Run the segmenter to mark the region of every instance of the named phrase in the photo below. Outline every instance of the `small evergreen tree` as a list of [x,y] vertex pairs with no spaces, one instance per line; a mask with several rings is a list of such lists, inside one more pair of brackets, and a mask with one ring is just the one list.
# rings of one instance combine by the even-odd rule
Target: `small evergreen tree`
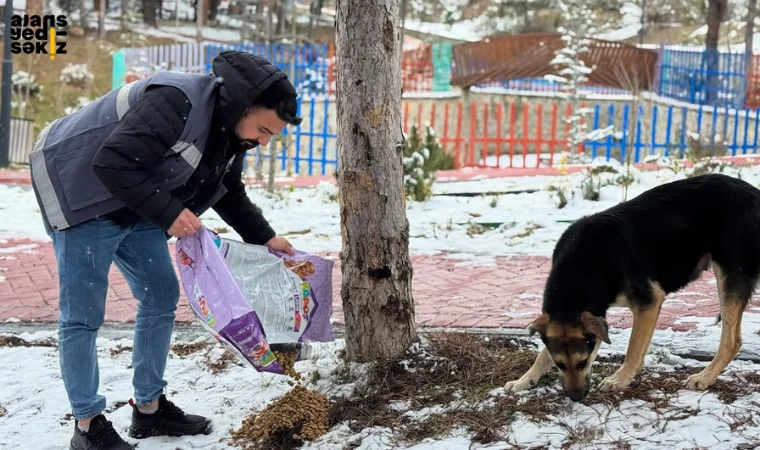
[[[589,108],[580,106],[586,94],[580,89],[588,81],[588,77],[593,71],[595,67],[587,67],[581,56],[588,53],[592,44],[591,37],[598,32],[593,23],[596,17],[584,0],[560,0],[559,5],[565,18],[566,26],[558,28],[565,46],[559,50],[550,64],[559,69],[558,75],[548,75],[544,78],[564,85],[564,92],[571,106],[571,115],[565,119],[569,126],[567,141],[566,152],[571,155],[575,153],[579,146],[587,142],[606,138],[614,133],[614,126],[594,130],[587,132],[587,116],[593,111]],[[597,200],[599,196],[598,189],[593,187],[601,185],[591,172],[589,189],[583,189],[584,197],[589,200]]]
[[559,69],[559,75],[546,75],[547,79],[564,85],[564,90],[573,112],[565,121],[570,124],[568,139],[568,151],[572,152],[582,143],[588,140],[602,139],[612,134],[615,128],[611,126],[586,133],[586,116],[593,111],[589,108],[581,108],[580,105],[586,94],[581,89],[584,83],[588,81],[588,77],[593,71],[595,67],[587,67],[581,56],[590,53],[591,37],[598,32],[593,24],[595,15],[583,0],[560,0],[559,5],[565,17],[566,26],[558,28],[565,46],[559,50],[550,64]]
[[449,170],[454,168],[454,158],[445,152],[435,136],[435,132],[431,126],[426,125],[424,140],[416,125],[412,125],[410,132],[405,141],[403,154],[404,182],[407,197],[415,201],[424,201],[432,195],[432,188],[437,170]]

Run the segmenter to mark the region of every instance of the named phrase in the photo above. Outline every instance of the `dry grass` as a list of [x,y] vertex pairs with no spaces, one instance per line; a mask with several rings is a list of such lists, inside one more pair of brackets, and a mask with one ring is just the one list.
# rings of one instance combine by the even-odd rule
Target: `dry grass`
[[[174,344],[171,349],[173,353],[182,358],[187,356],[207,349],[211,347],[213,343],[205,341],[201,342],[187,344],[183,343]],[[133,346],[118,344],[117,346],[110,349],[111,356],[115,357],[121,354],[133,351]]]
[[33,341],[27,341],[17,336],[9,335],[0,336],[0,348],[9,347],[48,347],[57,348],[57,342],[52,338],[47,338],[39,340]]
[[[454,427],[463,426],[475,434],[475,439],[483,443],[501,439],[502,425],[511,422],[517,413],[528,413],[538,421],[557,409],[543,399],[538,398],[519,404],[507,397],[490,398],[491,405],[483,409],[481,402],[487,401],[490,391],[521,375],[532,365],[536,352],[505,338],[491,338],[487,341],[475,335],[462,333],[436,333],[427,335],[430,344],[429,353],[411,354],[405,364],[394,362],[376,365],[369,374],[366,385],[356,390],[364,395],[336,401],[331,416],[331,425],[346,421],[355,432],[373,425],[398,428],[400,441],[416,442],[425,438],[447,435]],[[417,420],[390,406],[394,402],[406,402],[410,411],[447,405],[451,408]],[[557,376],[550,375],[541,384],[555,382]]]
[[[394,428],[399,443],[412,444],[427,438],[442,438],[456,428],[464,428],[473,434],[473,442],[487,443],[506,439],[511,423],[519,416],[532,421],[552,420],[572,405],[560,390],[555,370],[551,372],[538,384],[551,389],[532,395],[491,395],[491,391],[503,386],[505,382],[519,378],[532,364],[537,354],[532,343],[501,337],[485,339],[472,333],[428,333],[428,351],[410,354],[405,362],[378,364],[369,373],[366,382],[357,387],[353,396],[335,401],[331,412],[330,426],[346,421],[354,432],[373,426]],[[602,405],[609,409],[617,408],[623,401],[643,401],[660,414],[664,422],[681,420],[700,413],[696,409],[674,407],[671,401],[683,387],[684,380],[699,369],[680,367],[668,372],[645,368],[627,389],[619,392],[601,392],[595,389],[603,378],[614,373],[623,361],[620,356],[611,358],[600,357],[594,366],[591,394],[581,402],[586,405]],[[719,379],[710,391],[726,404],[760,389],[760,374],[731,374],[728,381]],[[596,442],[601,430],[592,427],[580,428],[568,427],[566,445]],[[617,449],[631,448],[625,440],[606,443]],[[405,411],[419,411],[430,407],[429,414],[412,417]],[[404,404],[404,408],[393,408],[394,404]]]
[[182,343],[174,344],[172,347],[172,352],[181,357],[185,357],[192,354],[205,350],[211,347],[213,343],[206,341],[201,342],[186,344]]
[[117,346],[110,349],[110,353],[112,357],[115,357],[120,355],[124,353],[132,352],[133,351],[133,347],[131,346],[118,344]]
[[[239,362],[238,357],[218,343],[211,341],[203,341],[188,344],[180,343],[172,345],[172,352],[182,358],[204,351],[206,352],[203,358],[203,363],[212,374],[216,375],[226,371],[230,364]],[[212,348],[223,348],[224,352],[220,357],[214,358]]]
[[215,360],[207,359],[206,364],[211,373],[215,375],[226,371],[230,364],[237,362],[238,358],[233,354],[225,349],[225,353],[219,358]]
[[[111,91],[112,65],[112,51],[124,47],[139,47],[174,43],[174,39],[148,37],[140,38],[138,33],[132,33],[130,40],[125,40],[126,35],[120,31],[110,31],[104,41],[97,39],[97,30],[90,30],[89,35],[81,37],[70,35],[65,37],[67,54],[57,56],[55,60],[50,60],[48,55],[21,54],[13,55],[13,72],[23,71],[34,75],[37,82],[44,86],[41,99],[33,98],[25,112],[25,117],[35,120],[35,136],[50,121],[64,115],[64,108],[75,105],[79,97],[97,98]],[[87,64],[88,70],[96,76],[90,88],[80,88],[61,84],[59,80],[61,72],[68,64]],[[18,111],[14,109],[14,116],[20,116]]]
[[[216,375],[225,371],[232,363],[236,363],[238,359],[234,354],[225,349],[223,354],[219,358],[214,358],[210,350],[215,347],[224,348],[217,343],[210,341],[203,341],[191,343],[181,343],[173,344],[171,348],[172,353],[182,358],[205,351],[206,353],[203,358],[202,362],[211,373]],[[134,351],[132,347],[119,344],[110,350],[111,356],[115,357],[123,353]]]

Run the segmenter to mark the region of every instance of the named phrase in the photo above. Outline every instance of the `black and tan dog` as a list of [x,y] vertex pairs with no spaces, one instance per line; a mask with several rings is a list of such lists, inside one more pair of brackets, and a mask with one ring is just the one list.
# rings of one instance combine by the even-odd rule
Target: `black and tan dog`
[[591,367],[601,343],[610,343],[605,312],[612,306],[628,307],[633,313],[633,324],[624,363],[617,372],[600,382],[600,390],[622,389],[628,386],[643,364],[665,296],[686,286],[711,266],[716,277],[722,327],[721,339],[716,357],[702,371],[689,377],[685,383],[686,389],[707,389],[737,354],[741,345],[741,317],[754,291],[760,272],[760,191],[745,181],[724,175],[712,174],[671,182],[651,189],[630,200],[575,222],[563,233],[553,252],[551,271],[545,286],[542,313],[529,327],[531,335],[538,332],[544,345],[532,367],[519,379],[505,384],[505,390],[514,392],[530,388],[554,365],[559,369],[564,391],[573,401],[581,401],[589,392]]

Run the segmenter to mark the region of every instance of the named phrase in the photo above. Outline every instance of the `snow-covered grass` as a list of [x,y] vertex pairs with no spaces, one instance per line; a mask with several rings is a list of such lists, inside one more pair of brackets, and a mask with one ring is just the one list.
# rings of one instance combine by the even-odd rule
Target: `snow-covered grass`
[[[434,196],[426,202],[407,202],[407,214],[410,224],[410,253],[414,255],[444,252],[479,263],[488,264],[496,257],[513,254],[550,255],[558,238],[571,222],[583,216],[611,207],[623,200],[624,188],[616,184],[601,186],[599,201],[583,200],[580,187],[585,175],[580,172],[563,176],[517,177],[472,180],[464,182],[436,182],[432,187]],[[265,216],[278,234],[285,236],[295,247],[308,252],[338,252],[342,248],[337,185],[327,181],[315,187],[294,189],[280,188],[273,194],[269,194],[262,188],[250,188],[249,197],[262,208]],[[33,192],[29,187],[0,185],[0,239],[21,238],[50,241],[44,231]],[[657,185],[686,176],[688,169],[664,169],[655,171],[633,172],[634,179],[628,190],[629,199]],[[201,217],[203,224],[230,239],[241,239],[212,209]],[[760,185],[760,166],[727,167],[723,173],[743,178],[755,185]],[[557,206],[557,198],[552,186],[567,185],[567,205],[560,210]],[[454,196],[455,193],[480,193],[474,196]]]
[[[472,448],[504,449],[547,445],[553,448],[685,449],[690,448],[735,449],[760,440],[760,393],[745,388],[757,384],[760,365],[736,359],[723,373],[721,389],[704,392],[688,391],[678,387],[646,394],[649,399],[671,398],[666,406],[638,399],[622,391],[611,404],[594,401],[574,403],[561,396],[556,381],[516,394],[505,394],[500,382],[487,387],[476,404],[463,397],[450,403],[414,408],[415,399],[388,402],[389,409],[407,417],[414,423],[422,423],[445,413],[466,408],[503,413],[513,403],[518,413],[501,425],[506,427],[506,438],[487,445],[472,444],[472,432],[455,426],[453,430],[415,444],[396,443],[389,428],[376,426],[353,432],[347,422],[338,423],[323,437],[303,448],[324,450],[363,449],[468,450]],[[208,348],[184,355],[177,351],[171,352],[166,371],[169,397],[188,411],[209,416],[215,421],[212,435],[180,438],[152,438],[140,442],[140,447],[162,450],[198,448],[211,449],[229,448],[225,440],[230,429],[238,429],[248,414],[261,410],[291,389],[286,377],[258,372],[236,360],[218,365],[224,351],[215,344]],[[0,393],[0,423],[5,448],[59,449],[65,447],[74,427],[59,370],[55,347],[34,346],[0,348],[0,377],[6,381]],[[719,340],[720,327],[701,320],[695,332],[657,331],[645,363],[645,371],[652,381],[671,376],[683,382],[687,368],[697,369],[707,364],[678,356],[685,352],[714,351]],[[130,422],[130,407],[124,404],[132,397],[130,340],[100,338],[98,345],[100,369],[100,393],[107,397],[107,416],[124,437]],[[296,369],[308,379],[307,388],[329,394],[333,400],[349,397],[357,384],[356,374],[368,373],[369,366],[353,365],[349,371],[339,356],[343,340],[316,345],[310,359],[296,363]],[[611,330],[612,345],[602,345],[600,357],[614,360],[624,354],[631,330]],[[760,314],[746,314],[743,330],[744,348],[760,348]],[[53,332],[21,333],[20,338],[31,341],[56,338]],[[549,414],[539,420],[522,405],[539,405]],[[735,398],[727,400],[722,390],[726,387]],[[421,353],[426,360],[431,358],[423,345]],[[618,368],[617,362],[607,366],[607,370]],[[413,371],[414,364],[401,364]],[[593,386],[591,400],[598,394]],[[483,367],[460,370],[488,370]]]
[[625,40],[638,35],[641,29],[641,17],[643,13],[642,9],[638,4],[630,2],[625,2],[620,10],[622,17],[617,25],[621,28],[606,31],[599,33],[595,36],[600,39],[616,41],[617,40]]
[[[215,347],[182,357],[172,352],[168,362],[166,372],[169,383],[167,395],[187,411],[214,418],[214,430],[211,435],[177,439],[171,438],[154,438],[141,444],[141,448],[173,450],[179,448],[195,448],[214,449],[227,448],[226,444],[219,443],[220,438],[228,436],[229,427],[238,427],[249,411],[261,409],[290,389],[287,377],[258,373],[251,367],[235,361],[220,373],[214,375],[209,363],[217,361],[223,353],[222,347]],[[66,447],[73,431],[74,421],[68,416],[70,409],[60,375],[56,349],[47,347],[13,347],[0,349],[0,372],[7,383],[0,394],[0,404],[8,412],[0,421],[3,436],[1,448],[56,450]],[[107,396],[107,410],[114,410],[108,417],[125,438],[131,415],[130,406],[118,406],[129,400],[133,394],[131,384],[131,351],[118,352],[118,346],[131,347],[132,342],[128,340],[113,341],[100,338],[98,345],[101,394]],[[297,369],[307,373],[318,371],[326,375],[334,371],[335,353],[340,343],[330,343],[314,347],[313,359],[295,364]],[[21,338],[33,340],[55,337],[54,333],[39,332],[32,335],[22,333]]]

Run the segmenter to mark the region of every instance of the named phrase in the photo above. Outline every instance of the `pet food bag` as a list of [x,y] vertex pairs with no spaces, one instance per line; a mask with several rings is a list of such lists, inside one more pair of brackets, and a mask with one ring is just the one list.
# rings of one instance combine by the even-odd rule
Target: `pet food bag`
[[283,370],[272,350],[298,351],[297,359],[303,359],[309,341],[325,342],[335,340],[330,320],[332,312],[332,261],[314,255],[296,251],[294,255],[273,251],[264,246],[252,245],[223,238],[203,226],[196,234],[178,239],[176,246],[176,258],[182,285],[192,309],[203,325],[226,347],[260,371],[282,374]]

